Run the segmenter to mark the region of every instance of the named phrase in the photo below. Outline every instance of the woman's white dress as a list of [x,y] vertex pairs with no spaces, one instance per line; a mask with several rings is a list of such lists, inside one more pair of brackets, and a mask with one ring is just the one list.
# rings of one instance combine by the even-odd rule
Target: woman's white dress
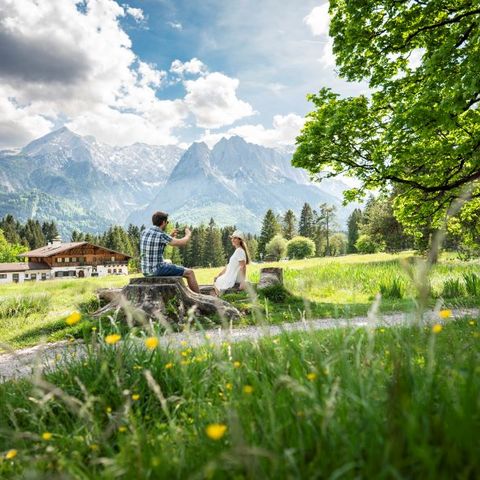
[[225,273],[218,277],[215,283],[216,290],[223,291],[233,287],[235,283],[240,283],[243,279],[241,276],[241,268],[240,261],[246,261],[246,255],[244,250],[240,247],[235,250],[227,265]]

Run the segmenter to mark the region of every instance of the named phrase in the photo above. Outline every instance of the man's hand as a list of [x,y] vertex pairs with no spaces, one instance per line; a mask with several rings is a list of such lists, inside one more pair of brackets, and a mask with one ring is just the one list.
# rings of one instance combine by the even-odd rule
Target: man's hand
[[175,229],[171,232],[171,237],[176,238],[178,233],[178,231],[179,230]]
[[185,237],[189,237],[190,238],[192,233],[190,229],[187,227],[185,227]]

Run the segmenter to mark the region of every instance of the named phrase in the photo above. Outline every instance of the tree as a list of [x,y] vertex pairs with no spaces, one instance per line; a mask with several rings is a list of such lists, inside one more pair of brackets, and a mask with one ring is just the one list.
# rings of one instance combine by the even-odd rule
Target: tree
[[17,262],[18,260],[18,255],[28,250],[25,246],[18,244],[10,244],[6,239],[4,235],[2,230],[0,230],[0,263],[4,263]]
[[288,240],[292,239],[296,235],[297,231],[296,226],[297,221],[294,213],[290,208],[284,215],[282,221],[282,229],[283,237]]
[[347,237],[344,233],[338,232],[332,235],[330,241],[330,251],[332,256],[336,256],[343,255],[347,252]]
[[24,227],[22,228],[21,235],[28,245],[32,250],[40,247],[45,246],[46,242],[45,236],[43,234],[41,226],[38,220],[28,219]]
[[315,246],[314,242],[310,239],[305,237],[300,236],[296,236],[288,242],[287,247],[287,254],[289,258],[300,259],[308,258],[313,256],[315,251]]
[[348,228],[347,253],[354,253],[357,251],[355,245],[355,244],[358,239],[359,235],[359,231],[362,219],[362,212],[360,209],[356,208],[350,215],[347,222]]
[[315,224],[313,211],[311,207],[308,203],[305,203],[302,208],[300,217],[299,226],[299,235],[304,237],[311,238],[315,237]]
[[58,228],[57,227],[54,221],[50,221],[52,222],[43,222],[41,228],[43,234],[47,243],[52,242],[55,238],[59,236]]
[[262,223],[262,227],[260,237],[258,243],[258,250],[260,254],[265,255],[265,251],[267,243],[278,233],[279,233],[281,229],[273,210],[269,209],[266,213]]
[[277,234],[270,240],[266,246],[266,251],[267,255],[275,256],[277,259],[283,258],[285,254],[287,249],[287,240],[279,234]]
[[0,228],[3,232],[5,238],[8,243],[12,244],[18,244],[22,243],[20,235],[21,228],[20,224],[11,214],[7,214],[0,222]]
[[332,227],[334,222],[336,207],[324,203],[320,205],[319,212],[315,214],[315,219],[316,227],[321,235],[325,237],[326,242],[325,255],[330,256],[331,255],[330,248],[330,235]]
[[369,254],[374,253],[385,250],[385,243],[377,241],[366,234],[361,234],[357,240],[355,246],[358,252],[362,254]]
[[212,218],[209,223],[206,235],[205,255],[204,262],[205,266],[213,267],[217,267],[225,264],[225,254],[223,249],[222,240],[222,236],[220,231],[215,225],[213,218]]
[[441,224],[451,204],[467,190],[472,197],[480,197],[480,82],[479,41],[480,9],[477,2],[445,0],[402,2],[394,0],[375,0],[360,3],[330,0],[332,46],[340,75],[349,81],[367,81],[372,90],[372,95],[343,98],[323,87],[318,94],[309,97],[316,109],[310,113],[297,143],[298,147],[293,158],[293,164],[313,172],[328,171],[330,177],[340,174],[357,177],[362,185],[346,192],[346,199],[362,198],[368,189],[378,188],[387,191],[394,185],[397,190],[394,205],[395,216],[413,233],[429,223],[435,227]]

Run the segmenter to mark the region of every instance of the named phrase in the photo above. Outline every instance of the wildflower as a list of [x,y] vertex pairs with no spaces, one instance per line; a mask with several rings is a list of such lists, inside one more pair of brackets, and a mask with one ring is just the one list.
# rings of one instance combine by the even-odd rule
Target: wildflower
[[109,405],[105,410],[107,414],[110,414],[112,411],[112,409]]
[[94,332],[97,330],[97,326],[96,328],[95,326],[91,328],[91,331]]
[[118,431],[121,433],[123,433],[128,429],[124,426],[120,426],[118,429]]
[[440,310],[438,314],[440,318],[445,319],[446,319],[452,316],[452,310],[448,309],[443,309],[445,310]]
[[145,339],[145,345],[147,349],[152,350],[156,349],[159,343],[159,342],[158,338],[154,337],[147,337],[149,338]]
[[207,426],[205,431],[206,431],[207,436],[211,439],[216,441],[221,439],[225,434],[227,430],[227,426],[224,424],[215,423]]
[[112,334],[105,337],[105,339],[106,343],[112,345],[117,343],[121,339],[121,335],[117,334]]
[[42,435],[42,439],[46,441],[47,441],[51,440],[52,436],[52,433],[48,432],[44,432]]
[[173,368],[174,364],[170,362],[165,365],[165,369],[169,369]]
[[254,389],[251,385],[245,385],[243,388],[243,392],[248,395],[253,393]]
[[183,346],[185,346],[189,343],[187,341],[183,340],[179,343]]
[[441,332],[443,328],[441,324],[434,324],[432,328],[432,332],[435,334],[437,334]]
[[313,382],[317,378],[317,374],[315,372],[311,372],[306,375],[306,376],[308,380]]
[[234,361],[233,364],[234,368],[240,368],[241,364],[242,363],[238,361]]
[[77,324],[81,319],[81,315],[78,311],[74,311],[76,312],[72,312],[67,318],[66,321],[67,325],[71,325],[70,326]]
[[10,449],[5,455],[5,459],[9,460],[14,458],[16,457],[18,452],[17,451],[16,449]]
[[226,385],[225,386],[227,390],[232,390],[233,388],[233,387],[232,383],[226,383]]
[[133,401],[138,401],[140,399],[140,395],[138,394],[133,394],[131,398],[132,398]]
[[93,451],[97,451],[99,450],[99,446],[96,444],[92,444],[91,443],[90,448]]
[[470,322],[469,320],[469,325],[472,326],[476,325],[475,324],[475,321],[471,320]]

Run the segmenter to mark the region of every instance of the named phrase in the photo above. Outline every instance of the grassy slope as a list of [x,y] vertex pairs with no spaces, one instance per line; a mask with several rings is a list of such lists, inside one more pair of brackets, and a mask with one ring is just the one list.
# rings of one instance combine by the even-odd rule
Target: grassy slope
[[[479,323],[472,321],[450,323],[435,335],[429,328],[346,330],[285,335],[256,344],[246,343],[178,352],[137,350],[127,337],[122,345],[106,346],[100,337],[95,340],[97,354],[51,373],[38,389],[26,381],[0,385],[0,457],[10,449],[18,450],[14,460],[0,460],[0,477],[17,478],[22,475],[34,478],[166,478],[420,478],[425,479],[478,478],[480,471],[478,450],[480,374]],[[208,439],[205,428],[213,422],[227,426],[226,434],[219,440]],[[154,381],[147,382],[145,372],[150,371]],[[44,432],[53,434],[50,440],[41,439]]]
[[[282,304],[262,303],[262,309],[269,322],[296,321],[303,315],[310,317],[341,317],[365,314],[370,306],[380,284],[398,277],[405,290],[405,298],[400,300],[385,300],[382,304],[383,311],[412,309],[413,303],[408,297],[413,293],[406,271],[402,266],[409,254],[404,253],[399,255],[378,254],[372,255],[352,255],[339,258],[324,258],[274,263],[267,265],[284,267],[286,288],[298,298],[290,298]],[[96,309],[95,290],[101,287],[123,286],[129,279],[122,276],[92,279],[60,280],[37,283],[27,283],[20,285],[0,285],[0,296],[4,304],[16,298],[23,300],[33,297],[33,303],[44,303],[37,308],[30,308],[31,315],[26,315],[27,308],[17,315],[0,318],[0,343],[7,343],[15,348],[36,344],[43,339],[53,341],[65,338],[72,334],[76,334],[87,326],[67,327],[63,320],[72,310],[80,309],[86,314]],[[478,271],[478,262],[466,263],[449,261],[436,266],[431,277],[432,286],[437,293],[441,293],[442,283],[447,278],[458,277],[465,271]],[[200,283],[211,283],[220,269],[197,269],[196,273]],[[258,271],[266,264],[254,264],[249,267],[249,279],[254,282],[258,280]],[[248,299],[240,297],[233,299],[237,306],[248,312],[251,306]],[[247,314],[242,323],[255,323],[255,316]],[[468,301],[464,299],[449,304],[467,305]]]

